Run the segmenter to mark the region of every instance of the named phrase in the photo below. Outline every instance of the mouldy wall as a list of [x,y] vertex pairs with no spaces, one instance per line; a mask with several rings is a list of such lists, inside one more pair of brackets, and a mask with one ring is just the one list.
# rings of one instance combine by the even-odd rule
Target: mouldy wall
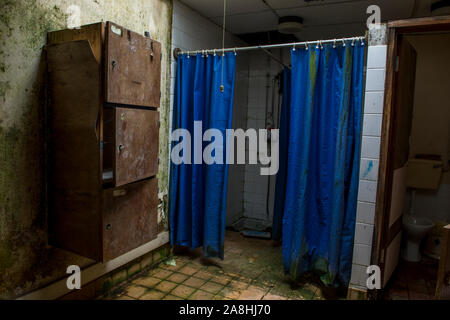
[[48,31],[67,28],[67,10],[70,5],[78,5],[80,9],[80,21],[81,25],[110,20],[139,33],[149,31],[152,37],[163,44],[162,78],[162,95],[160,113],[161,124],[160,135],[160,166],[158,175],[160,192],[167,190],[168,180],[168,132],[170,73],[170,49],[172,10],[172,0],[81,0],[77,1],[53,0],[3,0],[0,6],[0,263],[0,298],[14,298],[50,283],[65,275],[66,267],[71,264],[76,264],[82,267],[89,265],[92,261],[47,245],[47,227],[44,192],[44,141],[43,137],[44,121],[44,77],[45,63],[43,59],[43,48]]

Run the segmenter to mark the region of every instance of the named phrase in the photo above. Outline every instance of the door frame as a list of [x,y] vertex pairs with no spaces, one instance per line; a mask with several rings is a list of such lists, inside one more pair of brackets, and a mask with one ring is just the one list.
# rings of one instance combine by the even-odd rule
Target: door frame
[[[450,16],[440,16],[436,17],[432,17],[392,21],[387,24],[387,56],[385,88],[380,151],[378,180],[375,213],[375,230],[373,250],[372,263],[379,266],[384,276],[385,263],[384,259],[385,251],[384,253],[385,243],[390,244],[390,236],[386,230],[389,230],[389,211],[391,202],[390,197],[392,191],[393,175],[393,166],[392,159],[389,155],[392,148],[393,118],[394,112],[396,80],[396,68],[399,43],[399,37],[406,34],[419,33],[430,33],[442,31],[450,31]],[[397,227],[401,228],[401,224]]]

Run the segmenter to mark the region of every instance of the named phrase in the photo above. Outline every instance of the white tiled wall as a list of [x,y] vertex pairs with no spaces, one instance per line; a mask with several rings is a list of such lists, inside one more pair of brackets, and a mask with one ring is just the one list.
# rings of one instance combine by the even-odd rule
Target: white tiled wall
[[353,262],[350,286],[365,289],[367,276],[366,269],[370,264],[371,251],[373,239],[376,195],[377,190],[381,129],[385,81],[387,46],[383,45],[369,46],[368,53],[365,100],[363,123],[363,132],[361,152],[360,180],[359,187],[354,247]]
[[[266,128],[266,99],[269,101],[269,110],[272,103],[272,95],[274,83],[272,81],[275,76],[282,70],[282,66],[277,62],[272,59],[265,53],[261,51],[254,51],[249,54],[249,61],[248,78],[249,78],[248,101],[247,128],[261,129]],[[243,226],[248,228],[261,229],[272,226],[274,199],[276,176],[260,176],[260,165],[254,165],[248,164],[245,167],[244,198]],[[277,49],[271,51],[282,60],[286,62],[290,60],[289,55],[289,50],[281,50]],[[277,89],[274,98],[274,123],[279,117],[278,94]],[[267,197],[269,197],[269,205],[267,211]]]

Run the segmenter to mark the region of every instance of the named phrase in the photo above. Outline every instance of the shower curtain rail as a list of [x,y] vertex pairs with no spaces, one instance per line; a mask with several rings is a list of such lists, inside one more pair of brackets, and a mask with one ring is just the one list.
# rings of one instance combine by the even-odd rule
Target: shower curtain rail
[[319,45],[331,43],[337,44],[342,43],[345,41],[364,41],[366,38],[366,36],[358,36],[356,37],[343,38],[335,39],[309,41],[289,43],[284,43],[269,45],[261,45],[255,46],[241,47],[218,49],[204,49],[196,50],[182,51],[179,49],[174,49],[176,55],[181,54],[196,54],[200,53],[205,54],[215,53],[236,52],[240,51],[261,50],[259,49],[266,50],[275,48],[290,47],[297,47],[313,45]]

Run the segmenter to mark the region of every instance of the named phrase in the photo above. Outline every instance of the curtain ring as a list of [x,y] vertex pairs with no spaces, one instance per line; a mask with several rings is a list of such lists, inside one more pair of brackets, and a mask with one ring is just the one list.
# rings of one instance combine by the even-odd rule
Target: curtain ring
[[345,41],[346,40],[342,39],[343,47],[346,47]]
[[294,42],[292,51],[296,51],[295,44]]
[[305,50],[309,50],[308,41],[306,41],[305,44]]
[[324,48],[322,40],[319,41],[320,47],[320,49],[323,50]]
[[316,45],[316,49],[319,49],[319,45],[320,41],[317,41]]
[[214,48],[213,53],[213,55],[216,56],[216,50]]
[[236,47],[234,49],[234,55],[237,56]]
[[334,39],[333,44],[333,48],[336,48],[336,39]]
[[364,40],[366,39],[362,38],[361,39],[361,46],[364,46],[365,45],[365,41]]
[[190,59],[190,51],[187,51],[187,58]]
[[355,46],[355,37],[352,41],[352,44],[350,45]]

